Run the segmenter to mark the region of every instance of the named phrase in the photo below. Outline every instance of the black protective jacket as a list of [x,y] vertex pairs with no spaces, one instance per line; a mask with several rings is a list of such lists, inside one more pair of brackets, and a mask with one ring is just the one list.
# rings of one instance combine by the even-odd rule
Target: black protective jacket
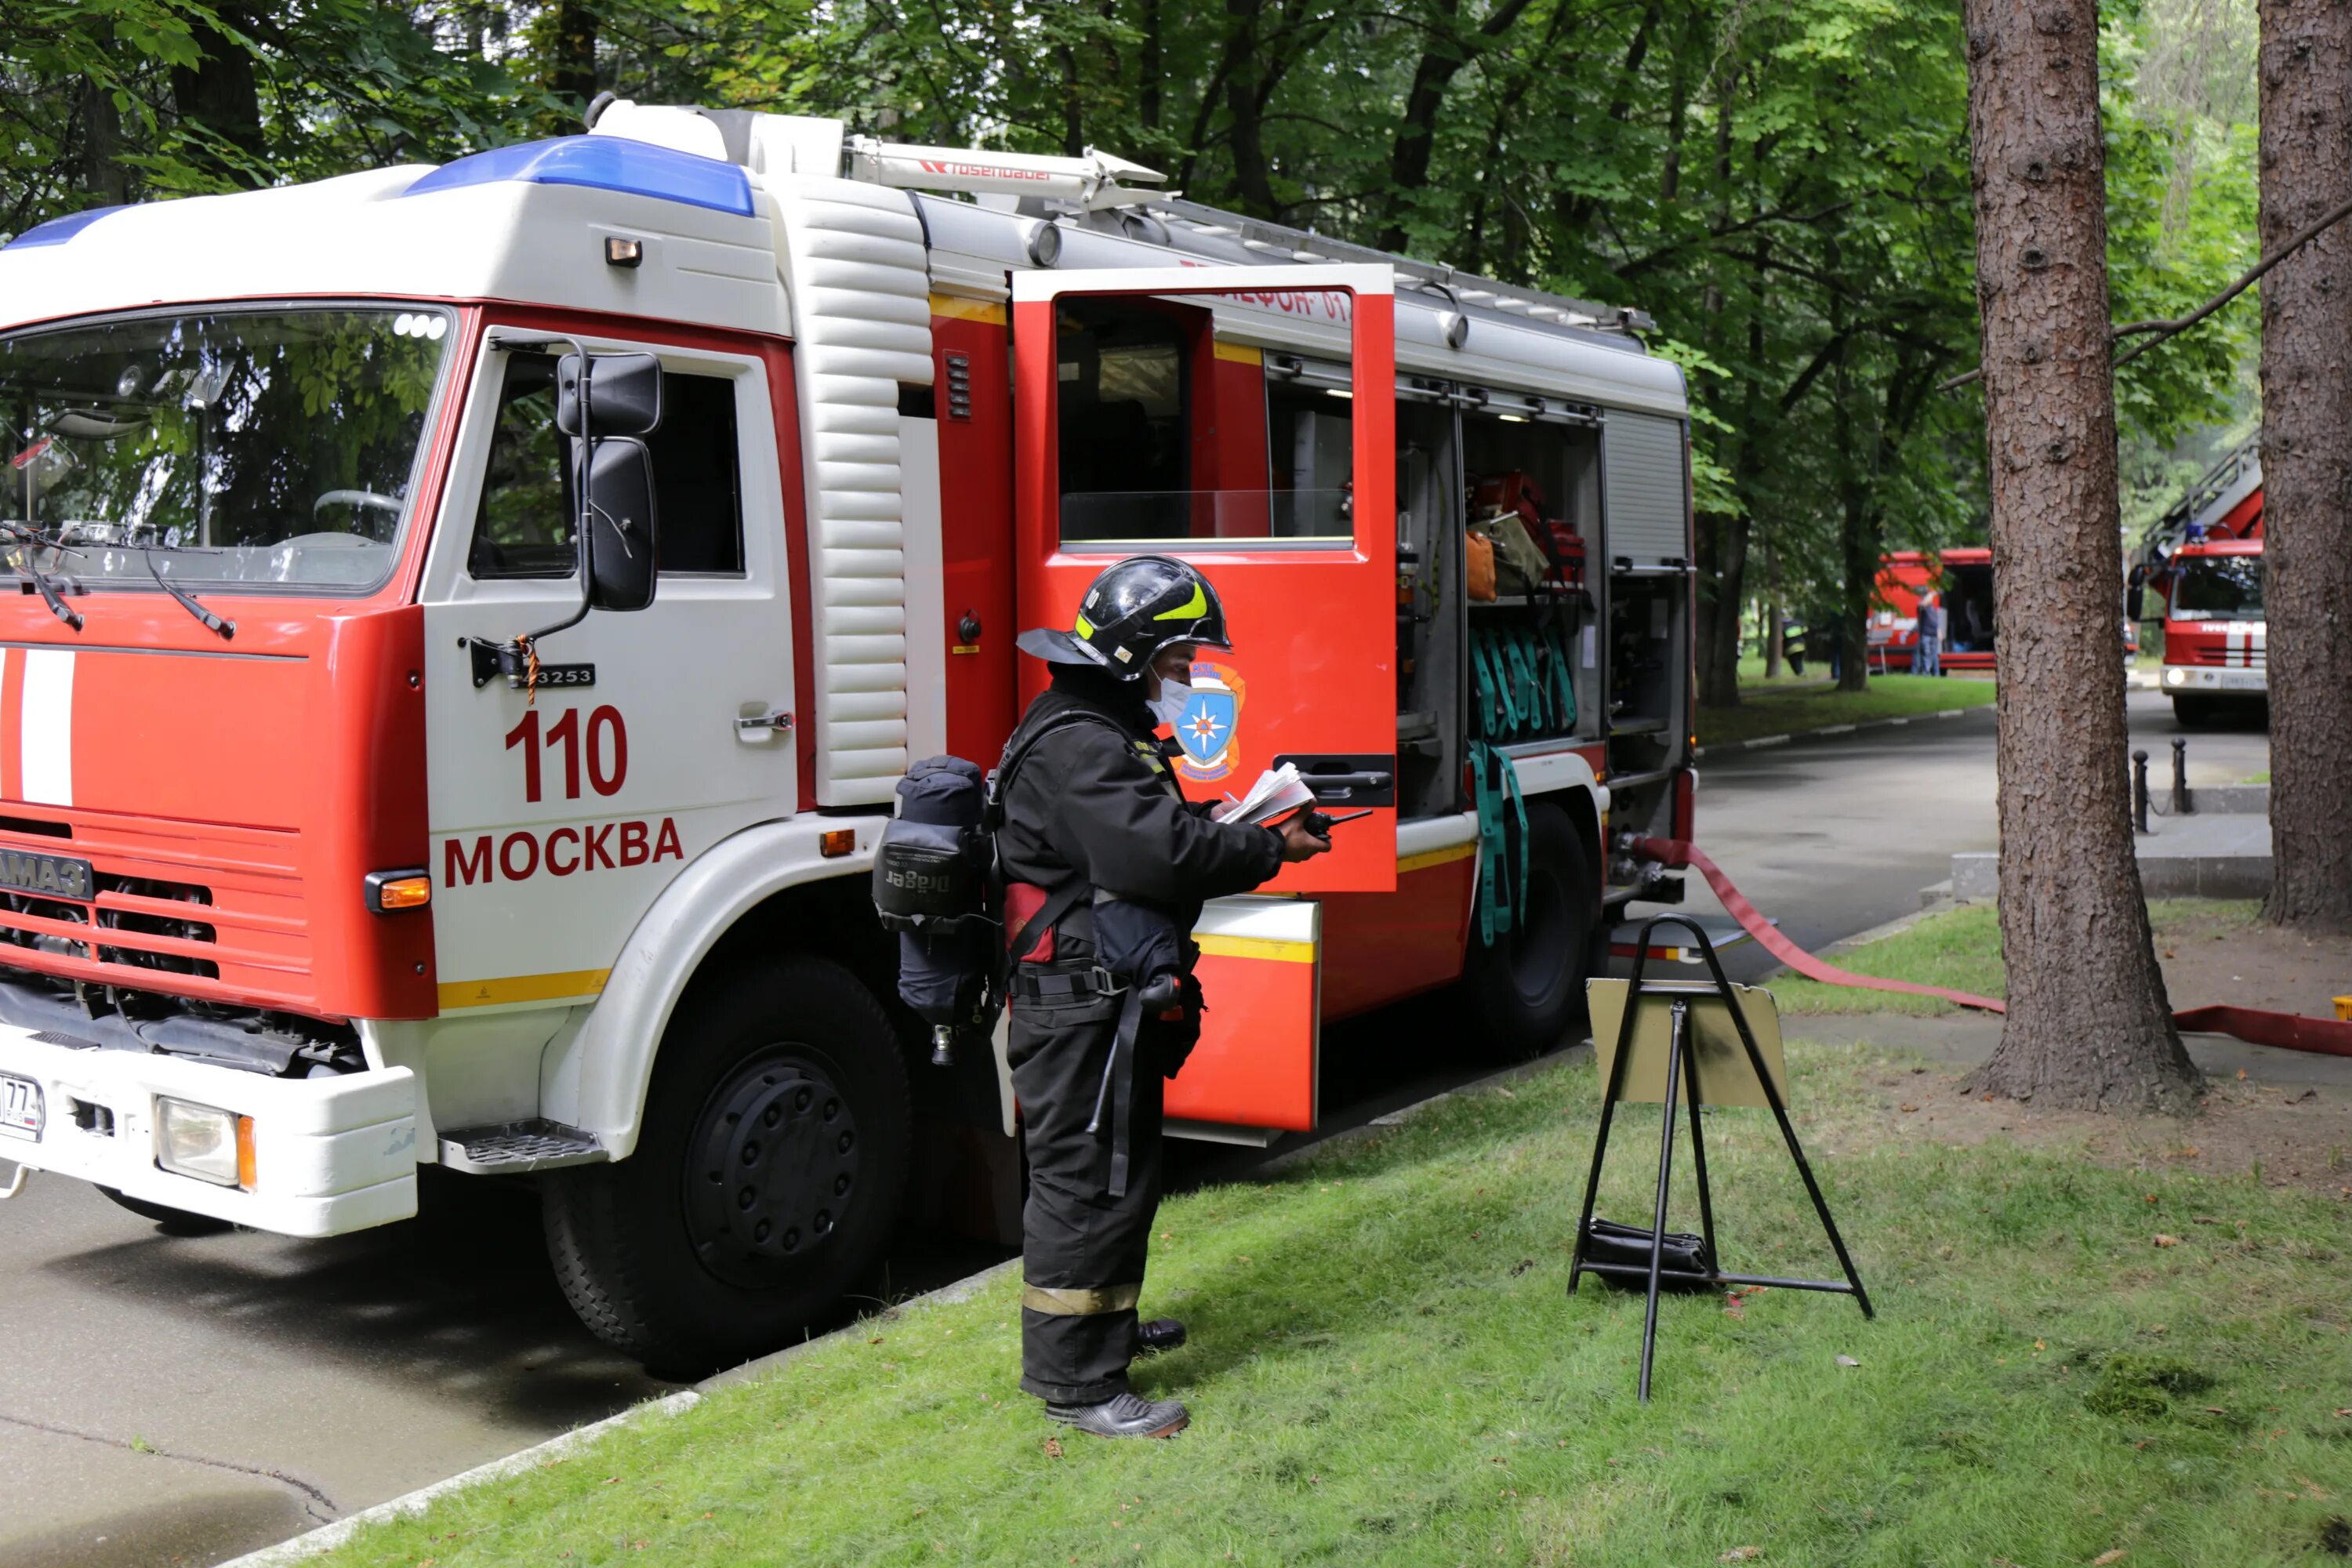
[[[999,852],[1008,878],[1057,891],[1076,875],[1097,890],[1155,907],[1189,932],[1205,900],[1252,890],[1280,868],[1280,838],[1265,826],[1219,824],[1207,816],[1207,804],[1186,804],[1158,740],[1138,681],[1125,684],[1088,669],[1058,666],[1052,687],[1033,703],[1015,738],[1065,712],[1084,708],[1111,721],[1070,723],[1037,742],[1022,763],[1005,797]],[[1092,945],[1090,913],[1083,902],[1060,926],[1059,957],[1076,957]]]

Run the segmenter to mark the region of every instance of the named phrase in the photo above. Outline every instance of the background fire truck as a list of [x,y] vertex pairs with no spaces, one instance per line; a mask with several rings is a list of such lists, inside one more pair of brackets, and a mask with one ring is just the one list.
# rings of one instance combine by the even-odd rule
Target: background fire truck
[[1154,195],[1130,163],[877,145],[825,121],[613,104],[584,135],[282,189],[78,215],[23,235],[0,256],[0,404],[16,434],[5,522],[19,590],[0,617],[0,1157],[92,1181],[140,1213],[320,1237],[412,1215],[419,1165],[539,1184],[556,1269],[592,1329],[667,1368],[709,1365],[781,1342],[857,1283],[901,1223],[1016,1235],[1021,1169],[1000,1058],[929,1069],[866,894],[872,847],[908,761],[942,750],[991,762],[1042,673],[1013,658],[1020,627],[1069,622],[1080,587],[1109,559],[1150,549],[1197,560],[1223,593],[1237,651],[1199,666],[1178,767],[1197,796],[1294,760],[1333,806],[1371,806],[1327,855],[1202,920],[1208,1035],[1168,1094],[1178,1131],[1259,1143],[1317,1122],[1322,1022],[1458,982],[1475,1025],[1444,1046],[1528,1054],[1561,1037],[1612,913],[1680,887],[1619,843],[1690,832],[1691,551],[1683,379],[1633,336],[1641,319]]
[[2159,596],[2164,639],[2162,684],[2182,725],[2195,725],[2230,715],[2250,720],[2261,716],[2267,698],[2266,631],[2263,605],[2263,496],[2258,443],[2251,439],[2226,456],[2142,537],[2138,574]]

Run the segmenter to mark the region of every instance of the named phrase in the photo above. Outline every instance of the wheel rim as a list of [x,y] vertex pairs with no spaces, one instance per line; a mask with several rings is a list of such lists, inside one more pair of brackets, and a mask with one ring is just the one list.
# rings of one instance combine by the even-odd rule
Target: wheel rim
[[777,1044],[746,1060],[715,1088],[695,1126],[685,1178],[685,1205],[690,1243],[705,1269],[728,1283],[751,1288],[768,1287],[835,1247],[842,1222],[856,1195],[862,1148],[851,1104],[823,1064],[797,1046]]

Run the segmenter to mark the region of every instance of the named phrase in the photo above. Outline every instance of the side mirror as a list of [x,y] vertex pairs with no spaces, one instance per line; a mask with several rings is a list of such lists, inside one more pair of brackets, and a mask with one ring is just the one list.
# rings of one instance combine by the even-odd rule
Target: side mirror
[[[657,504],[649,450],[642,441],[613,437],[594,445],[580,534],[587,561],[589,606],[615,612],[641,610],[651,605],[656,595],[658,527]],[[592,387],[592,409],[601,408],[601,393]]]
[[562,356],[557,366],[556,426],[563,435],[574,437],[641,437],[656,429],[662,417],[663,373],[658,359],[648,353],[598,354],[587,362],[589,415],[593,428],[583,428],[581,415],[582,356],[574,353]]

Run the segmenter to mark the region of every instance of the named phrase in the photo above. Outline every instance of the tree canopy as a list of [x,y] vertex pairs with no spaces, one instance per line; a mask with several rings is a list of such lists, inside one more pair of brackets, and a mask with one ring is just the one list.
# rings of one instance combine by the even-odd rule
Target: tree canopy
[[[0,234],[85,206],[317,177],[383,163],[425,162],[569,127],[599,87],[635,98],[835,115],[884,139],[1074,153],[1091,143],[1163,168],[1190,197],[1649,313],[1694,387],[1708,692],[1727,696],[1738,610],[1764,592],[1858,636],[1881,550],[1980,539],[1985,509],[1979,395],[1935,389],[1972,364],[1977,339],[1960,17],[1951,5],[1904,0],[1230,0],[1197,10],[1154,0],[608,0],[601,4],[0,0]],[[2139,0],[2102,15],[2111,268],[2119,318],[2177,314],[2254,258],[2252,0]],[[2251,412],[2252,298],[2120,374],[2128,516],[2159,508],[2200,455],[2182,437]]]

